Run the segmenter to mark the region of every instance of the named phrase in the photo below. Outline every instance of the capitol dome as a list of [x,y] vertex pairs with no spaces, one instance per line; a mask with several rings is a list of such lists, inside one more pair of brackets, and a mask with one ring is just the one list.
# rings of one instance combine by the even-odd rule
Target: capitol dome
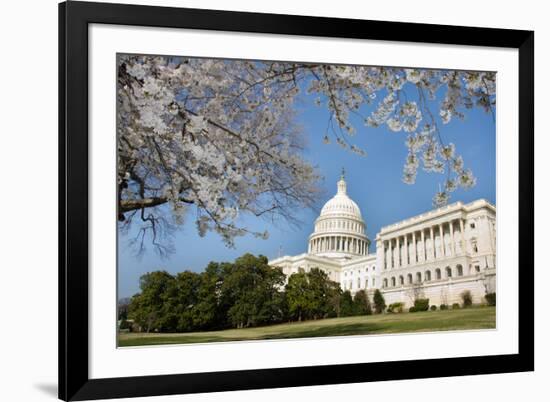
[[337,184],[337,193],[324,205],[318,218],[316,218],[314,232],[310,235],[309,246],[309,253],[320,256],[347,259],[367,255],[370,242],[366,235],[366,226],[358,206],[347,194],[347,187],[343,172],[341,177]]
[[331,215],[349,215],[350,217],[362,220],[361,212],[358,206],[347,194],[347,186],[343,175],[337,184],[338,189],[336,195],[327,202],[323,207],[320,214],[320,217]]

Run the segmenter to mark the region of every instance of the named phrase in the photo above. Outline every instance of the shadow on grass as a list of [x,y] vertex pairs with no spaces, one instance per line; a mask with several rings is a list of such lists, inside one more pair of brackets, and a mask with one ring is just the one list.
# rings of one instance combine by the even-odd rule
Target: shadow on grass
[[391,314],[380,316],[354,317],[342,320],[356,320],[353,322],[344,322],[340,319],[333,319],[339,321],[331,321],[323,320],[289,324],[283,324],[279,327],[275,326],[253,328],[242,330],[238,333],[231,332],[235,330],[184,334],[173,336],[165,336],[161,334],[157,336],[128,338],[119,340],[119,347],[170,344],[181,344],[219,342],[302,338],[337,336],[422,332],[428,332],[458,330],[495,329],[495,309],[469,309],[467,310],[453,311],[437,313],[427,312],[396,314]]

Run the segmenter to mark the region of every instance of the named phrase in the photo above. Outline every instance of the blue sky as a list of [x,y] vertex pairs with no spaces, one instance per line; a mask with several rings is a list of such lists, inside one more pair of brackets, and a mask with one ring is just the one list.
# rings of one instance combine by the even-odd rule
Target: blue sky
[[[336,191],[336,186],[342,167],[346,170],[348,194],[359,206],[366,224],[369,238],[373,240],[381,227],[432,209],[432,199],[440,183],[444,181],[444,175],[423,172],[420,168],[415,185],[408,185],[402,182],[402,171],[407,150],[405,146],[406,132],[395,133],[383,127],[367,128],[360,120],[355,121],[356,135],[351,141],[368,152],[365,158],[340,148],[335,142],[324,144],[322,140],[329,115],[327,109],[314,106],[312,97],[302,96],[303,102],[298,103],[298,122],[302,127],[308,142],[304,157],[317,166],[323,177],[321,185],[325,193],[315,210],[298,211],[298,217],[302,223],[297,227],[290,227],[281,223],[276,227],[262,220],[248,217],[241,221],[253,230],[260,231],[269,230],[270,239],[264,240],[247,236],[236,239],[236,249],[229,249],[221,241],[218,235],[210,233],[203,238],[199,237],[191,218],[174,237],[176,252],[167,259],[161,259],[151,248],[138,259],[127,246],[127,237],[119,234],[119,297],[128,297],[139,291],[139,277],[146,272],[162,269],[175,273],[185,270],[200,271],[211,261],[230,261],[247,252],[264,255],[270,258],[277,257],[281,251],[284,256],[298,254],[307,250],[307,240],[321,207]],[[469,202],[482,197],[495,204],[496,184],[496,130],[492,115],[476,108],[467,112],[465,121],[454,119],[447,125],[439,125],[444,142],[454,142],[458,154],[462,155],[466,166],[472,169],[477,180],[476,186],[468,190],[459,189],[452,194],[450,202],[458,201]],[[433,104],[434,110],[440,100],[436,99]]]

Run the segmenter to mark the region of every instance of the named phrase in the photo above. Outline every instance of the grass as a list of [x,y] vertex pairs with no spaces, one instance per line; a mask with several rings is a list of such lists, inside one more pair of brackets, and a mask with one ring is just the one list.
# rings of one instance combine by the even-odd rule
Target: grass
[[474,307],[467,309],[394,314],[388,314],[325,319],[302,322],[295,322],[254,328],[238,329],[231,329],[218,331],[180,333],[119,333],[119,346],[133,346],[198,343],[249,340],[282,339],[333,336],[423,332],[482,329],[496,329],[496,320],[495,307]]

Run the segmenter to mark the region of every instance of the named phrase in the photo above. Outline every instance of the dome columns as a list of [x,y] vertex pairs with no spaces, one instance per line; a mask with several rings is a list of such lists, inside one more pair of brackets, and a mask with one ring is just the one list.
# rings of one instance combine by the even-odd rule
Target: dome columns
[[344,235],[320,235],[322,236],[317,236],[311,239],[309,245],[309,252],[313,254],[334,253],[351,254],[359,256],[368,255],[369,243],[368,239]]

